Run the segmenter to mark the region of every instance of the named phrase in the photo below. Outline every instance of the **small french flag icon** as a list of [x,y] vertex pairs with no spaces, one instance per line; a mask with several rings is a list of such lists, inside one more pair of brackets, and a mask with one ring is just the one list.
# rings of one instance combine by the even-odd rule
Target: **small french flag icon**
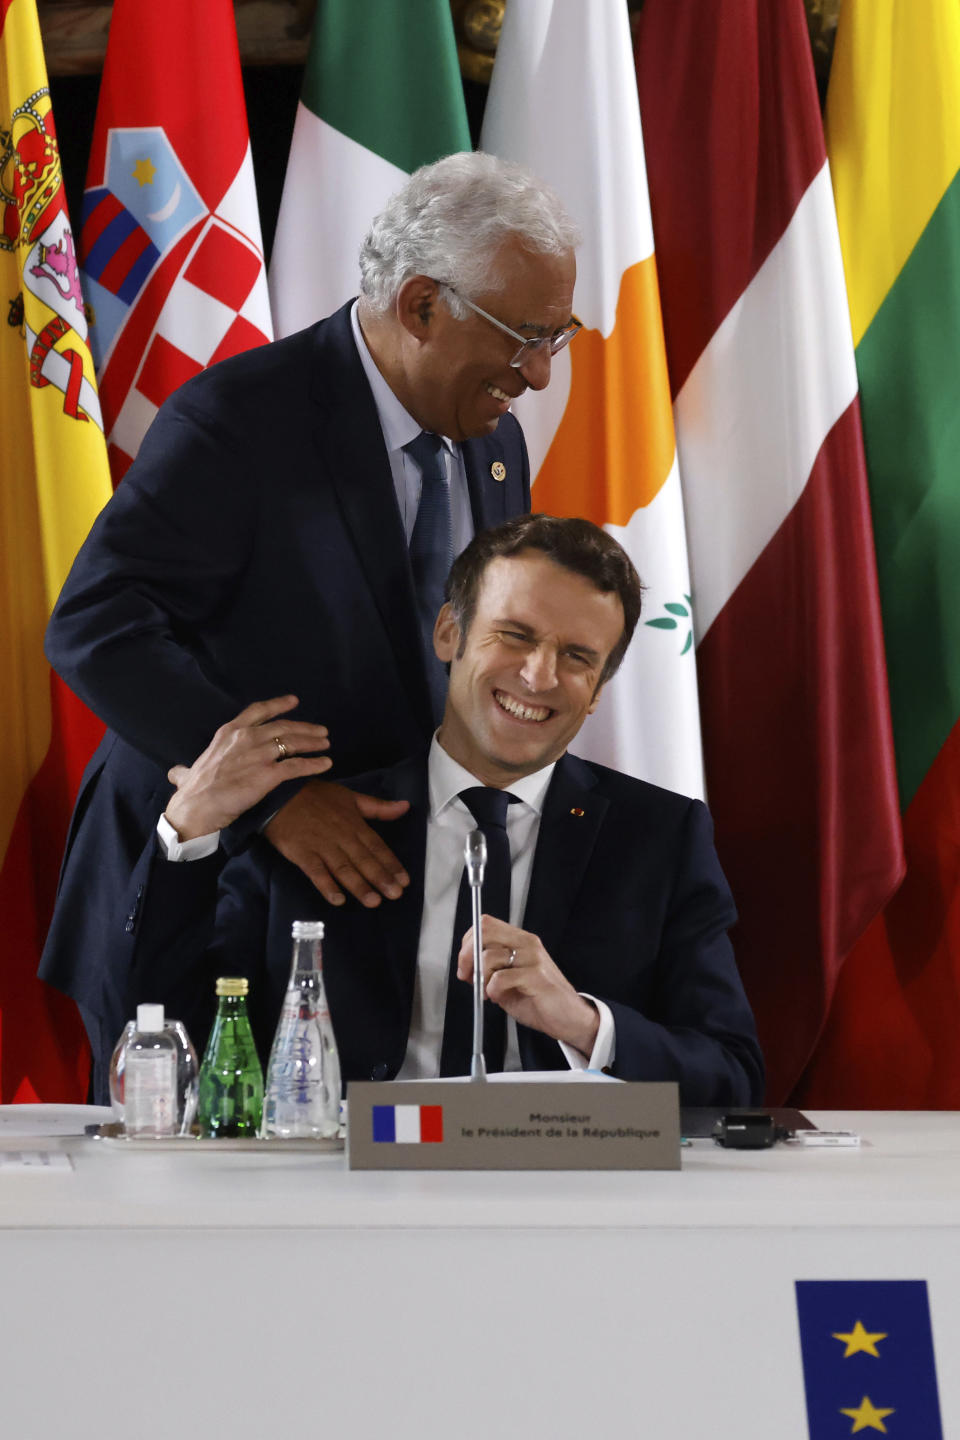
[[381,1143],[443,1143],[443,1107],[439,1105],[372,1105],[373,1141]]

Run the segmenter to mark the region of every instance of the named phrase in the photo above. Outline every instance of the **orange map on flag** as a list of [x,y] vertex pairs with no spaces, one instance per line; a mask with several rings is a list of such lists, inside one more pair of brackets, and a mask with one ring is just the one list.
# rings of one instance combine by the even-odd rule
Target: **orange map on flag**
[[[536,506],[548,513],[578,515],[597,523],[626,526],[636,510],[649,504],[668,480],[675,449],[672,409],[662,332],[655,256],[651,255],[626,269],[622,278],[614,328],[606,338],[599,330],[586,328],[577,335],[569,399],[544,462],[536,477]],[[609,398],[630,396],[630,405],[610,404]]]

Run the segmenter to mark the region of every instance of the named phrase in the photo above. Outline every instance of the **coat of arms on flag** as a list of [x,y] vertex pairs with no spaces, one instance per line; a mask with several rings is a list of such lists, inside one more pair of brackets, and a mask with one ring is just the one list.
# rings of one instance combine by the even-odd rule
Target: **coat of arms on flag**
[[242,229],[242,214],[234,214],[229,191],[215,213],[210,213],[197,191],[184,164],[161,126],[109,130],[102,184],[90,184],[85,192],[81,237],[84,284],[93,319],[90,335],[109,427],[108,440],[126,457],[133,458],[158,408],[174,389],[210,364],[270,339],[262,253]]
[[9,324],[22,332],[28,351],[30,385],[38,390],[52,385],[63,394],[63,412],[81,423],[91,419],[101,427],[100,407],[96,391],[84,373],[82,353],[87,339],[87,327],[73,238],[66,210],[49,90],[45,85],[24,98],[12,111],[8,128],[0,127],[0,203],[3,207],[0,228],[0,250],[22,255],[22,287],[16,295],[7,295]]
[[0,513],[0,734],[0,911],[4,918],[0,983],[0,1102],[83,1101],[87,1091],[89,1054],[74,1004],[42,986],[35,973],[55,894],[58,862],[78,781],[102,728],[49,668],[43,653],[43,637],[50,611],[78,549],[111,488],[77,259],[67,212],[56,133],[35,0],[0,0]]
[[160,262],[206,210],[162,128],[111,129],[108,140],[104,183],[85,190],[81,234],[86,291],[97,318],[90,335],[97,368],[101,369],[130,310]]
[[159,407],[175,389],[207,366],[273,338],[233,8],[229,0],[167,0],[163,6],[145,6],[137,0],[114,0],[87,178],[79,248],[84,292],[90,315],[90,333],[114,483],[122,479]]

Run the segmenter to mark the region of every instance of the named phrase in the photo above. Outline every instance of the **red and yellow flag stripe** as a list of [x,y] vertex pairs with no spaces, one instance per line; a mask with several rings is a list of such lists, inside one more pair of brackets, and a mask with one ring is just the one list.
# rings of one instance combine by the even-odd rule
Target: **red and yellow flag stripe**
[[82,767],[99,727],[52,674],[43,656],[43,635],[50,611],[81,542],[111,489],[73,238],[68,218],[35,0],[0,0],[0,302],[6,323],[0,327],[0,576],[0,732],[4,737],[0,765],[0,912],[4,917],[4,954],[0,972],[0,1099],[79,1099],[85,1090],[85,1053],[73,1009],[40,985],[34,976],[50,911],[71,802]]

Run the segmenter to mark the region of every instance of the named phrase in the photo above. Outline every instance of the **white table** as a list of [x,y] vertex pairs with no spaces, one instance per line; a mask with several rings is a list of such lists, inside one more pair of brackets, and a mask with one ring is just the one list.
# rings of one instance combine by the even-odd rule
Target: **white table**
[[794,1288],[795,1279],[927,1279],[945,1437],[960,1435],[960,1380],[953,1359],[960,1348],[960,1116],[953,1114],[816,1114],[820,1126],[855,1129],[865,1137],[860,1150],[728,1152],[702,1141],[684,1150],[680,1173],[350,1173],[341,1156],[152,1152],[52,1134],[33,1141],[12,1131],[75,1130],[104,1112],[0,1107],[0,1147],[48,1147],[71,1156],[71,1171],[0,1170],[0,1435],[22,1440],[99,1439],[119,1424],[139,1437],[337,1436],[348,1440],[575,1436],[808,1440]]

